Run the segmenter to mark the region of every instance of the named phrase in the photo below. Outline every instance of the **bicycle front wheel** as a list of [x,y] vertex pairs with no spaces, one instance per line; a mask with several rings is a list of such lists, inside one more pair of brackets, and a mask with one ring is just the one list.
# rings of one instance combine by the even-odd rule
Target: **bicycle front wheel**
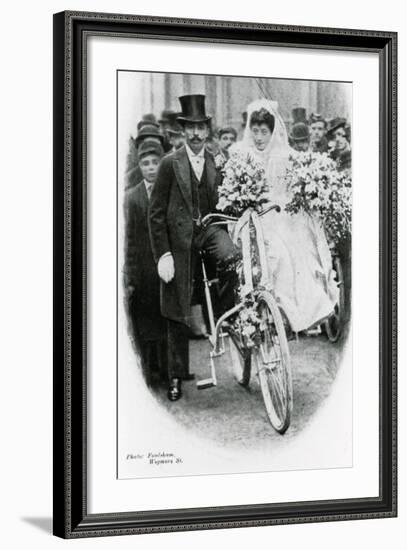
[[271,293],[265,291],[259,295],[257,302],[257,311],[261,321],[259,345],[253,349],[253,361],[256,366],[265,407],[270,422],[274,429],[281,434],[285,433],[290,424],[292,411],[292,379],[289,349],[281,313],[275,300]]

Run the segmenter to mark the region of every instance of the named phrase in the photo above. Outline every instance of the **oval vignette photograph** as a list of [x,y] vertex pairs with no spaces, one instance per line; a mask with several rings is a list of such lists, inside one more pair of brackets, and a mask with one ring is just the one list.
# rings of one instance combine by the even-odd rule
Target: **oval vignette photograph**
[[164,73],[117,70],[117,478],[122,479],[352,467],[352,333],[351,327],[352,143],[352,82],[343,82],[236,76]]

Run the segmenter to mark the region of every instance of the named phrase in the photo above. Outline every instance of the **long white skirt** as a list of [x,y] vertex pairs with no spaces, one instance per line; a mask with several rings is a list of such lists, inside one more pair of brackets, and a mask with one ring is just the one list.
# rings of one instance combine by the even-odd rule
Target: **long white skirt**
[[307,214],[300,213],[291,215],[282,210],[281,212],[271,211],[260,218],[266,247],[269,270],[269,278],[272,284],[275,297],[290,322],[293,331],[298,332],[309,328],[317,324],[332,313],[339,296],[339,291],[332,265],[332,258],[323,228],[317,219]]

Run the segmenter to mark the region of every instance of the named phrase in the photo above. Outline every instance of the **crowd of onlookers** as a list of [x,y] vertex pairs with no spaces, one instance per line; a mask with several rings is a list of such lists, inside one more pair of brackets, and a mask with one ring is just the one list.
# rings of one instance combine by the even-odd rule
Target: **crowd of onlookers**
[[289,137],[290,144],[292,148],[298,151],[311,151],[323,153],[328,153],[333,159],[337,161],[339,170],[349,169],[351,165],[350,126],[346,119],[342,117],[336,117],[328,120],[320,114],[311,114],[307,120],[306,109],[299,107],[292,110],[293,123],[292,121]]
[[[163,380],[167,379],[165,321],[160,312],[160,287],[156,264],[151,250],[148,221],[149,202],[152,188],[156,180],[161,161],[165,155],[182,147],[185,142],[184,127],[178,120],[179,113],[165,109],[158,120],[153,114],[145,114],[137,125],[136,137],[131,137],[127,163],[124,206],[125,216],[125,249],[124,282],[126,298],[126,305],[133,333],[141,354],[144,373],[149,384],[155,374]],[[337,117],[327,121],[321,114],[311,114],[308,118],[304,108],[299,107],[292,110],[292,119],[287,126],[289,134],[289,144],[293,150],[326,153],[337,162],[338,170],[349,170],[351,163],[350,126],[345,118]],[[207,150],[216,155],[221,154],[226,160],[229,156],[229,147],[241,137],[247,121],[247,113],[242,113],[242,121],[239,128],[228,126],[211,130],[204,146]]]
[[[312,114],[307,118],[306,109],[302,107],[292,109],[292,120],[288,123],[289,131],[289,143],[294,150],[327,153],[338,162],[338,170],[349,169],[351,164],[351,143],[350,126],[347,120],[342,117],[327,119],[321,114]],[[141,182],[144,178],[140,161],[141,146],[146,143],[159,145],[156,150],[159,157],[179,148],[184,144],[185,140],[182,127],[177,120],[179,113],[169,110],[164,110],[158,120],[154,114],[149,113],[144,115],[137,125],[137,132],[135,136],[130,138],[130,147],[127,161],[126,182],[126,189],[134,186]],[[246,124],[247,113],[243,111],[241,127],[237,128],[230,126],[213,129],[207,141],[206,148],[214,153],[220,153],[228,159],[228,149],[238,138]]]

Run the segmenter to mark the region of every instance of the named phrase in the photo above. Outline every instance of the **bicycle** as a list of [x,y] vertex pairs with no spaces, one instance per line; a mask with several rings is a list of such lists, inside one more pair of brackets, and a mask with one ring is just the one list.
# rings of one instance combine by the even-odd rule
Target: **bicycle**
[[[209,340],[212,348],[210,352],[210,377],[197,382],[198,389],[210,388],[217,385],[216,372],[214,359],[226,353],[225,338],[229,337],[229,349],[232,360],[232,367],[237,380],[244,388],[249,386],[253,366],[259,379],[262,396],[269,421],[277,433],[284,434],[290,424],[293,404],[291,367],[289,350],[284,323],[279,307],[273,295],[269,277],[265,245],[260,220],[261,216],[274,209],[280,211],[279,205],[273,205],[259,213],[249,207],[240,218],[215,213],[207,215],[201,222],[205,226],[209,223],[232,226],[231,236],[234,243],[242,249],[242,260],[238,275],[240,286],[239,298],[235,306],[227,311],[215,322],[210,288],[216,280],[209,280],[203,256],[201,260],[205,298],[210,329]],[[254,337],[249,339],[242,333],[236,320],[247,304],[248,298],[252,301],[258,323]]]

